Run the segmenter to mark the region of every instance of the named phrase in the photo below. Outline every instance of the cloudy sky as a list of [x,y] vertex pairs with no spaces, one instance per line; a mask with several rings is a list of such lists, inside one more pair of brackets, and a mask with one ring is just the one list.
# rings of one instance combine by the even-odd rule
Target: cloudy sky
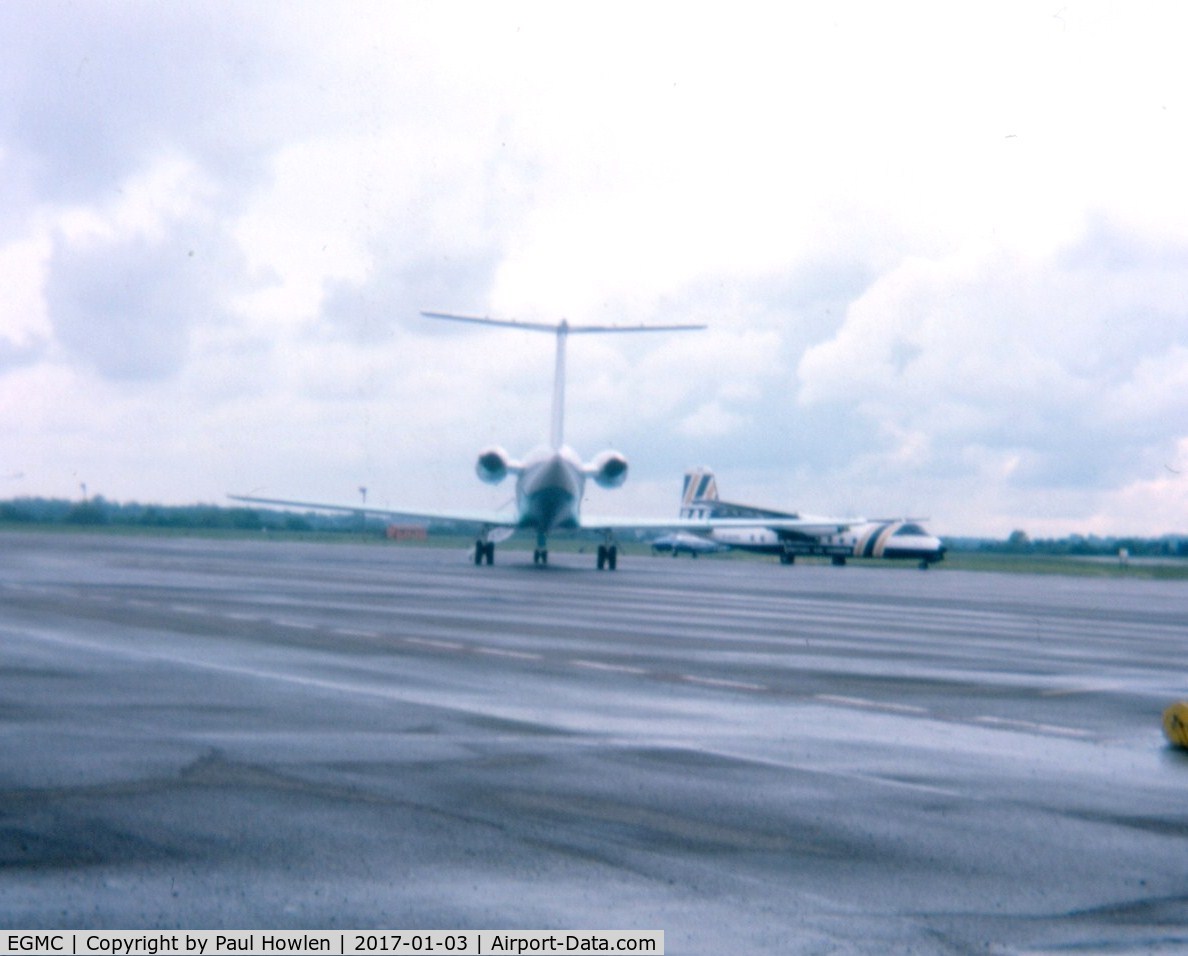
[[927,515],[941,535],[1188,532],[1188,72],[1183,53],[1188,7],[1178,2],[715,4],[122,3],[10,0],[0,5],[0,496],[101,494],[116,501],[222,502],[227,491],[348,502],[437,507],[498,506],[509,495],[474,478],[474,454],[493,442],[520,454],[547,437],[553,342],[543,336],[427,321],[421,308],[571,323],[706,322],[707,332],[572,339],[566,439],[586,457],[615,446],[632,461],[628,484],[614,493],[592,489],[587,507],[602,514],[674,514],[684,467],[711,464],[728,497],[818,513]]

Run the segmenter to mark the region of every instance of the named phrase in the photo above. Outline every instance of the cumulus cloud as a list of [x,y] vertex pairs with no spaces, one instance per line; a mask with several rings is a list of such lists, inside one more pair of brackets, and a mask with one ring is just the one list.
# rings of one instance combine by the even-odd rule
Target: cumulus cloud
[[[1184,436],[1188,399],[1179,387],[1186,370],[1183,342],[1188,335],[1188,312],[1176,304],[1187,290],[1171,237],[1131,245],[1121,258],[1110,250],[1121,238],[1096,224],[1072,247],[1040,260],[995,252],[974,258],[909,262],[885,275],[847,309],[845,322],[834,336],[806,351],[799,365],[799,402],[807,409],[839,404],[854,418],[881,425],[883,434],[871,466],[906,480],[905,461],[915,473],[938,471],[1037,490],[1122,489],[1136,472],[1150,474],[1158,458]],[[903,456],[904,434],[929,436],[910,456]],[[1032,507],[1042,512],[1042,497]]]
[[118,6],[61,2],[30,3],[19,0],[0,10],[0,32],[4,37],[4,57],[0,69],[0,118],[10,158],[17,159],[40,200],[81,202],[106,189],[159,152],[163,143],[218,163],[224,171],[240,166],[246,153],[259,144],[261,128],[274,129],[267,112],[255,110],[255,97],[278,60],[267,55],[265,26],[251,9],[223,2],[176,8],[147,3]]
[[596,17],[561,8],[514,4],[458,14],[431,4],[300,3],[287,6],[17,3],[0,6],[0,395],[0,440],[29,493],[69,490],[86,470],[108,495],[187,501],[265,484],[275,493],[341,499],[357,488],[424,488],[443,505],[473,503],[491,492],[469,479],[473,451],[494,440],[518,451],[540,440],[547,425],[553,350],[546,337],[435,326],[417,315],[422,307],[571,322],[708,322],[708,333],[571,342],[568,436],[586,455],[613,443],[632,458],[632,481],[603,508],[668,513],[680,472],[691,463],[711,463],[735,495],[815,511],[932,513],[940,531],[1005,533],[1016,527],[1171,530],[1180,498],[1170,471],[1186,440],[1188,200],[1179,186],[1188,151],[1178,43],[1188,16],[1175,5],[1068,3],[1054,14],[1021,2],[972,11],[937,3],[773,11],[763,4],[703,15],[609,8]]
[[0,286],[6,290],[0,302],[0,370],[33,361],[43,355],[52,335],[52,327],[41,295],[49,253],[49,241],[44,236],[15,241],[0,249]]

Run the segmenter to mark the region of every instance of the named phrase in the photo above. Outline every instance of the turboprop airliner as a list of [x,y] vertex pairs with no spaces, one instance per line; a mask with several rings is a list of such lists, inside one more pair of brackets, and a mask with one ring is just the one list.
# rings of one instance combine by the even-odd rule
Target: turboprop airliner
[[[505,512],[386,509],[231,494],[233,500],[277,506],[286,506],[429,521],[442,521],[470,527],[475,530],[474,564],[494,564],[495,545],[520,529],[535,534],[534,565],[548,564],[548,536],[555,531],[588,530],[603,535],[597,553],[597,570],[616,570],[618,556],[617,533],[669,531],[704,533],[753,527],[755,521],[706,515],[673,519],[647,518],[594,518],[580,514],[586,480],[591,479],[602,488],[614,489],[626,482],[628,461],[619,451],[607,450],[585,463],[564,441],[565,356],[568,336],[579,334],[702,330],[703,325],[574,325],[565,320],[554,324],[422,311],[424,317],[533,332],[545,332],[556,336],[551,422],[548,442],[520,458],[513,458],[501,447],[491,446],[480,452],[474,468],[480,480],[496,485],[511,476],[515,479],[514,511]],[[803,519],[797,516],[783,516],[764,523],[774,531],[815,535],[842,534],[849,527],[845,521]]]
[[685,473],[680,516],[684,518],[750,519],[749,527],[717,527],[707,535],[708,540],[734,549],[778,555],[782,564],[793,564],[796,556],[829,556],[835,565],[845,565],[847,558],[880,558],[917,560],[922,569],[944,558],[945,548],[940,539],[923,530],[918,519],[855,519],[847,526],[821,531],[778,527],[779,522],[789,518],[801,518],[798,514],[721,501],[713,472],[706,468],[697,468]]

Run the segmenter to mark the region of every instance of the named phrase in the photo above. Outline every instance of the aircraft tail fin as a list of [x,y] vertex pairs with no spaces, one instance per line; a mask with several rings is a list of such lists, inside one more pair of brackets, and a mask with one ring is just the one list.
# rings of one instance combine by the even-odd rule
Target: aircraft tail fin
[[717,502],[719,497],[714,474],[708,467],[695,467],[685,473],[684,479],[680,517],[685,518],[698,517],[697,512],[705,512],[705,502]]
[[553,397],[550,430],[550,442],[553,449],[558,449],[563,445],[564,417],[566,339],[571,334],[701,330],[707,326],[700,324],[621,325],[572,325],[564,318],[558,323],[547,323],[513,320],[506,320],[431,311],[421,311],[424,317],[551,333],[555,335],[556,341]]
[[685,473],[680,514],[681,518],[701,519],[706,517],[729,518],[754,518],[797,519],[801,516],[795,512],[779,511],[726,501],[720,498],[714,473],[708,468],[703,466],[690,469]]

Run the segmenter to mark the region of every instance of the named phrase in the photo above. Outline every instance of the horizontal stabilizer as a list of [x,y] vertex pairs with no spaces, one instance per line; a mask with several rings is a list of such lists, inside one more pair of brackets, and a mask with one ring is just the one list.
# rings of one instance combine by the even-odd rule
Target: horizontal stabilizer
[[465,315],[428,311],[421,311],[423,317],[535,331],[540,331],[555,334],[562,332],[569,334],[693,330],[699,330],[707,328],[704,324],[608,325],[572,324],[564,319],[557,323],[547,323]]

